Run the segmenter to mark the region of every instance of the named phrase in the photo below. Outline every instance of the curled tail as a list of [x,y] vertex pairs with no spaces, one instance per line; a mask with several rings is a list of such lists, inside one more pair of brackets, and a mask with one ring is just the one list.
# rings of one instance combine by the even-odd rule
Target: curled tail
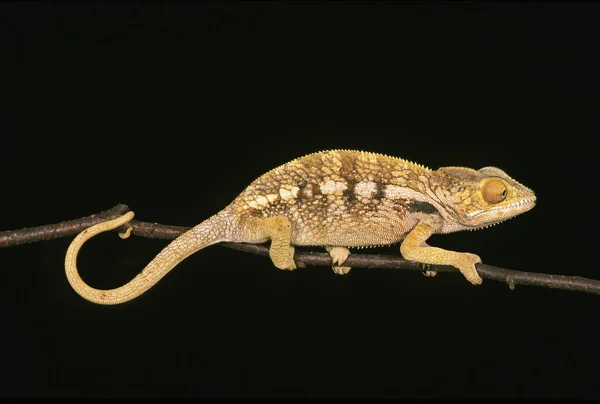
[[78,253],[83,244],[92,237],[100,233],[114,229],[130,221],[135,214],[131,211],[118,218],[91,226],[77,235],[68,248],[65,260],[65,268],[67,279],[75,291],[84,298],[95,303],[107,305],[119,304],[133,299],[144,293],[152,287],[180,262],[190,255],[205,247],[225,240],[228,233],[228,220],[221,214],[215,215],[182,234],[165,247],[158,255],[154,257],[136,277],[126,284],[115,289],[103,290],[92,288],[83,281],[79,275],[76,265],[76,261]]

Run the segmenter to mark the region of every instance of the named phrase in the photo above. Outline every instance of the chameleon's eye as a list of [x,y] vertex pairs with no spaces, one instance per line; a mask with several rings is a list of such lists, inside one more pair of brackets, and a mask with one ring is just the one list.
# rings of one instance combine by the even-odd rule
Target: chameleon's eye
[[507,195],[507,191],[506,187],[503,182],[497,179],[492,179],[485,184],[482,190],[483,198],[484,196],[485,201],[492,204],[499,203],[505,200]]

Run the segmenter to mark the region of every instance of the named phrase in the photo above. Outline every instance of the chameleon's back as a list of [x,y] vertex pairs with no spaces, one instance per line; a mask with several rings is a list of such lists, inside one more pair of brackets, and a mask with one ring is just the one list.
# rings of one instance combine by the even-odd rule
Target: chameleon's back
[[425,168],[401,159],[373,153],[347,150],[335,150],[311,154],[294,160],[270,171],[251,183],[234,201],[231,206],[242,216],[265,217],[286,216],[292,224],[292,245],[325,245],[358,246],[391,244],[400,241],[409,224],[403,221],[407,208],[406,199],[392,197],[394,193],[397,197],[408,184],[419,181],[415,177],[430,172]]

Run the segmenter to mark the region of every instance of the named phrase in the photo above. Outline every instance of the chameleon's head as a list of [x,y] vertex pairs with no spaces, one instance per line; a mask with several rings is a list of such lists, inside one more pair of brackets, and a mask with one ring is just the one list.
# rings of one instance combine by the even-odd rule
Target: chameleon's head
[[530,210],[535,206],[536,198],[533,191],[511,178],[503,171],[495,167],[487,167],[477,170],[459,167],[442,167],[436,171],[440,183],[435,192],[438,197],[445,200],[445,205],[453,211],[452,218],[453,223],[446,228],[446,232],[487,227],[496,224]]

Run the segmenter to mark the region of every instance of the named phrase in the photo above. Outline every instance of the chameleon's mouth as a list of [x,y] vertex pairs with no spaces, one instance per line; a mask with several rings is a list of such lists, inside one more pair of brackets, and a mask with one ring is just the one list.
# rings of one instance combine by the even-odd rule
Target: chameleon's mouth
[[536,204],[536,198],[535,195],[531,197],[523,199],[508,205],[500,206],[495,207],[482,212],[478,212],[471,216],[470,219],[473,223],[473,230],[480,229],[496,225],[532,209]]
[[535,206],[536,202],[536,198],[535,196],[525,199],[520,200],[511,204],[504,206],[500,206],[493,208],[489,210],[490,212],[499,211],[508,212],[515,211],[521,213],[527,211],[531,209]]

